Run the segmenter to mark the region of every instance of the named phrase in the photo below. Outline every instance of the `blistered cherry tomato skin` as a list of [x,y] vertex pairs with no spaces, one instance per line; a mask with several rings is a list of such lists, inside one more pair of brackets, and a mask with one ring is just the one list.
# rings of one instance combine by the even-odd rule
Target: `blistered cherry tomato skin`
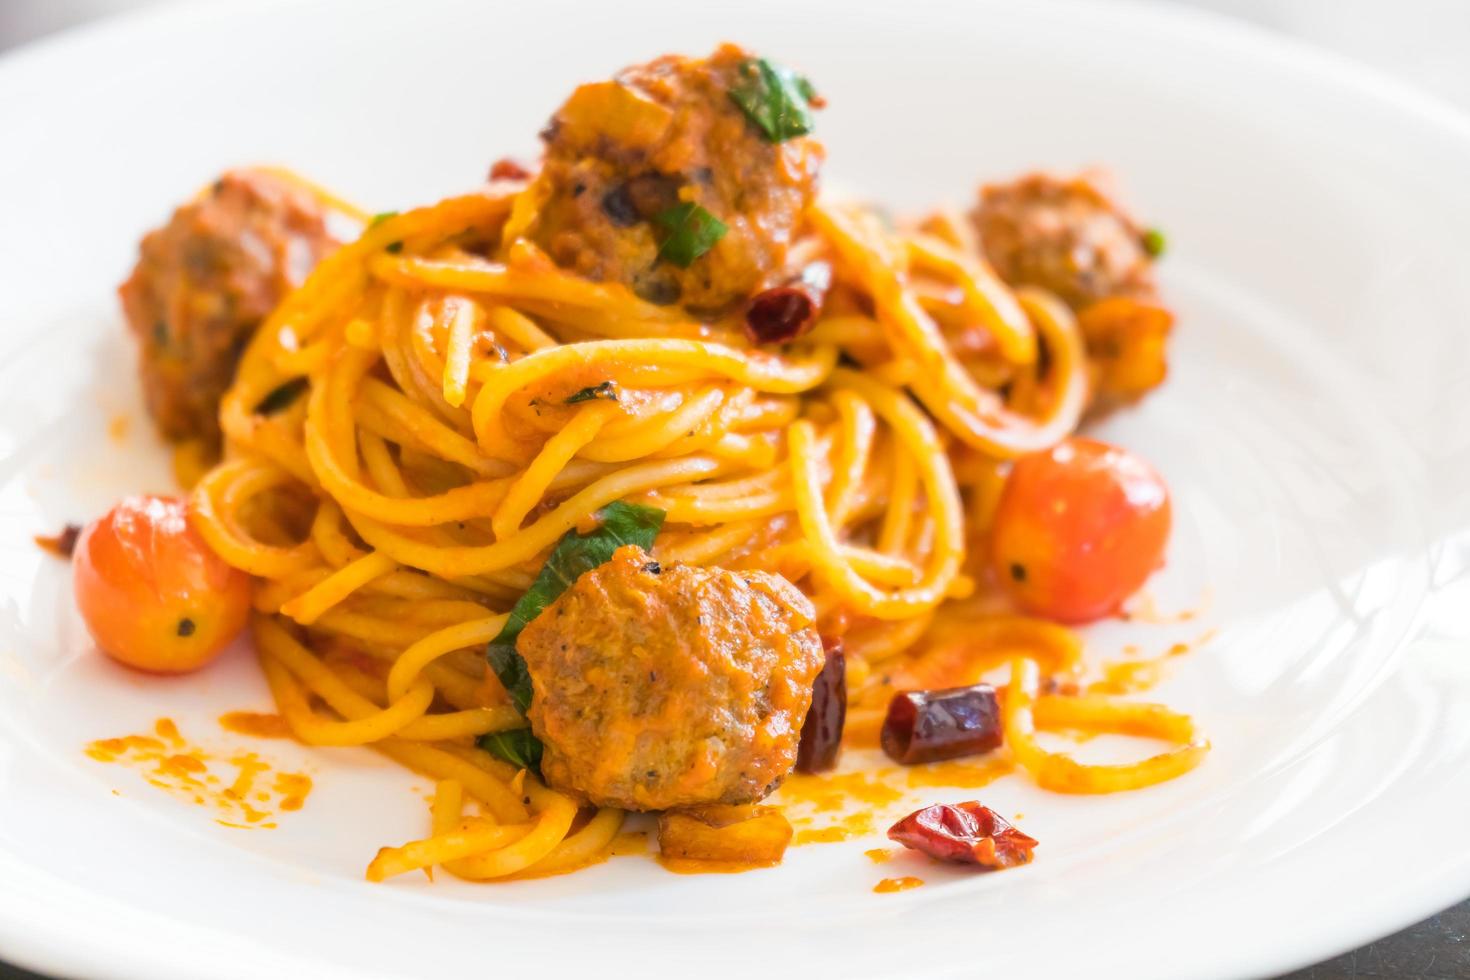
[[182,673],[198,669],[218,654],[244,626],[250,609],[250,578],[219,559],[190,524],[183,500],[142,495],[125,499],[109,513],[83,530],[73,555],[73,583],[78,607],[95,642],[109,657],[134,668],[157,673]]
[[1172,520],[1168,489],[1159,474],[1141,458],[1118,447],[1094,439],[1071,438],[1050,449],[1017,460],[1003,490],[992,529],[991,556],[995,575],[1018,604],[1031,613],[1067,623],[1082,623],[1110,615],[1162,564]]

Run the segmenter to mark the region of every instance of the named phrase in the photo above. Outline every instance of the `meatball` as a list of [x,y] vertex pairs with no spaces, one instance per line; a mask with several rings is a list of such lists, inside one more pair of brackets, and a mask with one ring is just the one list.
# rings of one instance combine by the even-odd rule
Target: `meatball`
[[326,228],[324,209],[311,195],[271,173],[240,169],[221,176],[206,193],[178,208],[167,224],[142,239],[138,264],[118,290],[129,326],[140,342],[140,372],[148,409],[165,438],[218,440],[218,402],[231,382],[239,355],[259,324],[336,244]]
[[595,804],[634,810],[656,810],[709,803],[742,804],[759,800],[773,790],[793,767],[814,680],[824,661],[810,601],[780,575],[678,565],[662,568],[637,546],[624,546],[607,563],[587,573],[525,628],[516,644],[529,669],[534,691],[528,718],[545,747],[541,771],[552,786]]
[[1002,279],[1011,284],[1038,286],[1056,293],[1078,313],[1078,324],[1087,345],[1092,394],[1089,410],[1094,416],[1132,402],[1162,382],[1167,372],[1167,342],[1174,316],[1158,297],[1152,265],[1163,241],[1156,232],[1145,231],[1107,195],[1097,177],[1085,174],[1069,179],[1033,173],[1007,184],[985,186],[973,215],[984,252]]
[[[544,248],[557,264],[593,280],[623,282],[644,299],[661,304],[682,303],[691,313],[712,315],[732,307],[780,274],[791,241],[814,194],[822,150],[818,143],[802,135],[773,142],[731,97],[761,80],[761,62],[739,47],[725,44],[708,59],[668,56],[626,70],[611,81],[581,85],[555,114],[543,136],[546,145],[542,168],[526,199],[535,205],[526,227],[512,227]],[[702,208],[728,229],[710,250],[687,261],[659,253],[667,236],[670,210],[688,203]],[[806,103],[811,89],[803,84],[796,96]]]
[[1078,311],[1097,300],[1120,295],[1152,295],[1154,287],[1150,253],[1145,244],[1146,233],[1105,193],[1095,176],[1084,174],[1067,180],[1038,172],[1009,183],[983,186],[973,216],[985,254],[1001,278],[1013,285],[1029,285],[1049,289]]

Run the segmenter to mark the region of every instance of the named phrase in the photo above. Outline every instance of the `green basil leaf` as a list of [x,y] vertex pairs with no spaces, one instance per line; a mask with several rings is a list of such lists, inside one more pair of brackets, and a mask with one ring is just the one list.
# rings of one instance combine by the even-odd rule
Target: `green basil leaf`
[[520,768],[539,773],[543,750],[543,745],[528,728],[524,728],[484,734],[478,740],[479,747],[490,754]]
[[373,215],[368,224],[369,229],[373,228],[385,221],[397,216],[399,212],[395,211],[387,211]]
[[607,562],[619,547],[630,544],[649,549],[664,521],[665,512],[659,509],[617,501],[600,510],[600,526],[585,536],[571,530],[560,539],[531,587],[514,605],[502,630],[487,648],[487,660],[518,709],[524,713],[530,708],[533,690],[525,662],[515,648],[515,642],[524,627],[586,572]]
[[507,638],[504,628],[501,634],[488,645],[486,655],[489,666],[509,695],[513,704],[524,714],[529,708],[533,692],[533,685],[525,661],[515,649],[515,635]]
[[594,386],[583,388],[564,400],[566,404],[572,404],[599,399],[618,401],[618,394],[616,382],[609,380]]
[[283,383],[265,395],[254,408],[254,415],[272,415],[288,407],[298,399],[310,386],[307,377],[297,377]]
[[740,81],[727,92],[730,98],[762,133],[767,141],[775,143],[810,133],[815,127],[809,104],[816,94],[808,80],[763,58],[747,60],[740,68]]
[[1155,227],[1145,231],[1142,237],[1142,247],[1150,257],[1157,258],[1163,255],[1167,247],[1167,241],[1163,232]]
[[711,249],[728,231],[727,226],[707,210],[692,202],[683,202],[657,214],[653,219],[664,231],[664,237],[657,256],[687,269],[692,263]]

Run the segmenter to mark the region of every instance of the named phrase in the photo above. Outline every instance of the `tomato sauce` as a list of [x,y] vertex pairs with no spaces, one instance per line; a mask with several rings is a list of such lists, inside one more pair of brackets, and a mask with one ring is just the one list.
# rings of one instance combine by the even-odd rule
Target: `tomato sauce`
[[903,877],[881,879],[873,888],[874,893],[890,893],[908,890],[922,886],[924,881],[918,878],[910,876],[901,876]]
[[648,847],[648,833],[640,832],[621,832],[613,840],[611,847],[611,854],[615,856],[641,855],[647,853]]
[[[191,744],[171,718],[157,719],[151,734],[139,734],[96,740],[86,746],[85,755],[100,763],[123,765],[138,771],[146,783],[173,796],[214,811],[217,824],[240,829],[265,829],[277,827],[276,813],[301,810],[314,784],[306,773],[276,772],[271,764],[253,752],[219,753]],[[268,784],[263,777],[273,776]]]
[[285,719],[278,714],[241,711],[233,711],[220,716],[219,721],[220,726],[230,732],[261,738],[292,738],[292,733]]
[[664,869],[677,874],[727,874],[738,873],[776,866],[780,862],[756,862],[712,861],[683,858],[671,858],[659,855],[656,860]]
[[[1103,663],[1101,678],[1087,685],[1087,693],[1108,694],[1132,694],[1149,690],[1162,680],[1169,661],[1205,646],[1216,636],[1218,630],[1210,629],[1191,641],[1174,643],[1158,656],[1139,659],[1133,658]],[[1138,647],[1130,645],[1124,648],[1125,655],[1137,655]]]

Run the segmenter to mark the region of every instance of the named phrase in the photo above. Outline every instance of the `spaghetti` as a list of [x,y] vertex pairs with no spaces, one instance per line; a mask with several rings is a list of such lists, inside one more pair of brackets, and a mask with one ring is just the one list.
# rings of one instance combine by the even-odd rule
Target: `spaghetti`
[[[477,737],[525,729],[527,722],[482,657],[560,539],[618,500],[661,509],[665,522],[651,552],[658,561],[780,573],[810,599],[820,634],[844,641],[853,737],[871,736],[882,707],[897,689],[973,683],[984,673],[1009,668],[1004,714],[1007,751],[1042,786],[1067,792],[1108,792],[1146,786],[1196,766],[1207,747],[1186,718],[1161,707],[1041,692],[1042,678],[1073,678],[1081,668],[1081,640],[1065,626],[998,610],[979,561],[1010,459],[1052,446],[1078,428],[1095,379],[1094,356],[1070,306],[1044,287],[1008,288],[988,265],[965,221],[945,212],[895,229],[870,209],[825,198],[804,209],[776,281],[797,281],[818,262],[833,272],[816,320],[782,345],[756,345],[736,308],[712,314],[646,298],[613,276],[586,278],[552,257],[530,230],[555,217],[542,183],[504,183],[375,220],[318,187],[285,174],[326,206],[364,223],[359,237],[324,258],[255,331],[219,409],[224,455],[192,488],[193,523],[223,561],[254,578],[252,634],[266,679],[287,726],[308,745],[366,745],[437,781],[429,838],[382,850],[367,869],[371,880],[434,866],[474,881],[556,873],[605,857],[624,819],[618,808],[580,811],[576,800],[476,746]],[[1170,740],[1179,748],[1132,765],[1090,766],[1039,747],[1036,728],[1100,730]]]

